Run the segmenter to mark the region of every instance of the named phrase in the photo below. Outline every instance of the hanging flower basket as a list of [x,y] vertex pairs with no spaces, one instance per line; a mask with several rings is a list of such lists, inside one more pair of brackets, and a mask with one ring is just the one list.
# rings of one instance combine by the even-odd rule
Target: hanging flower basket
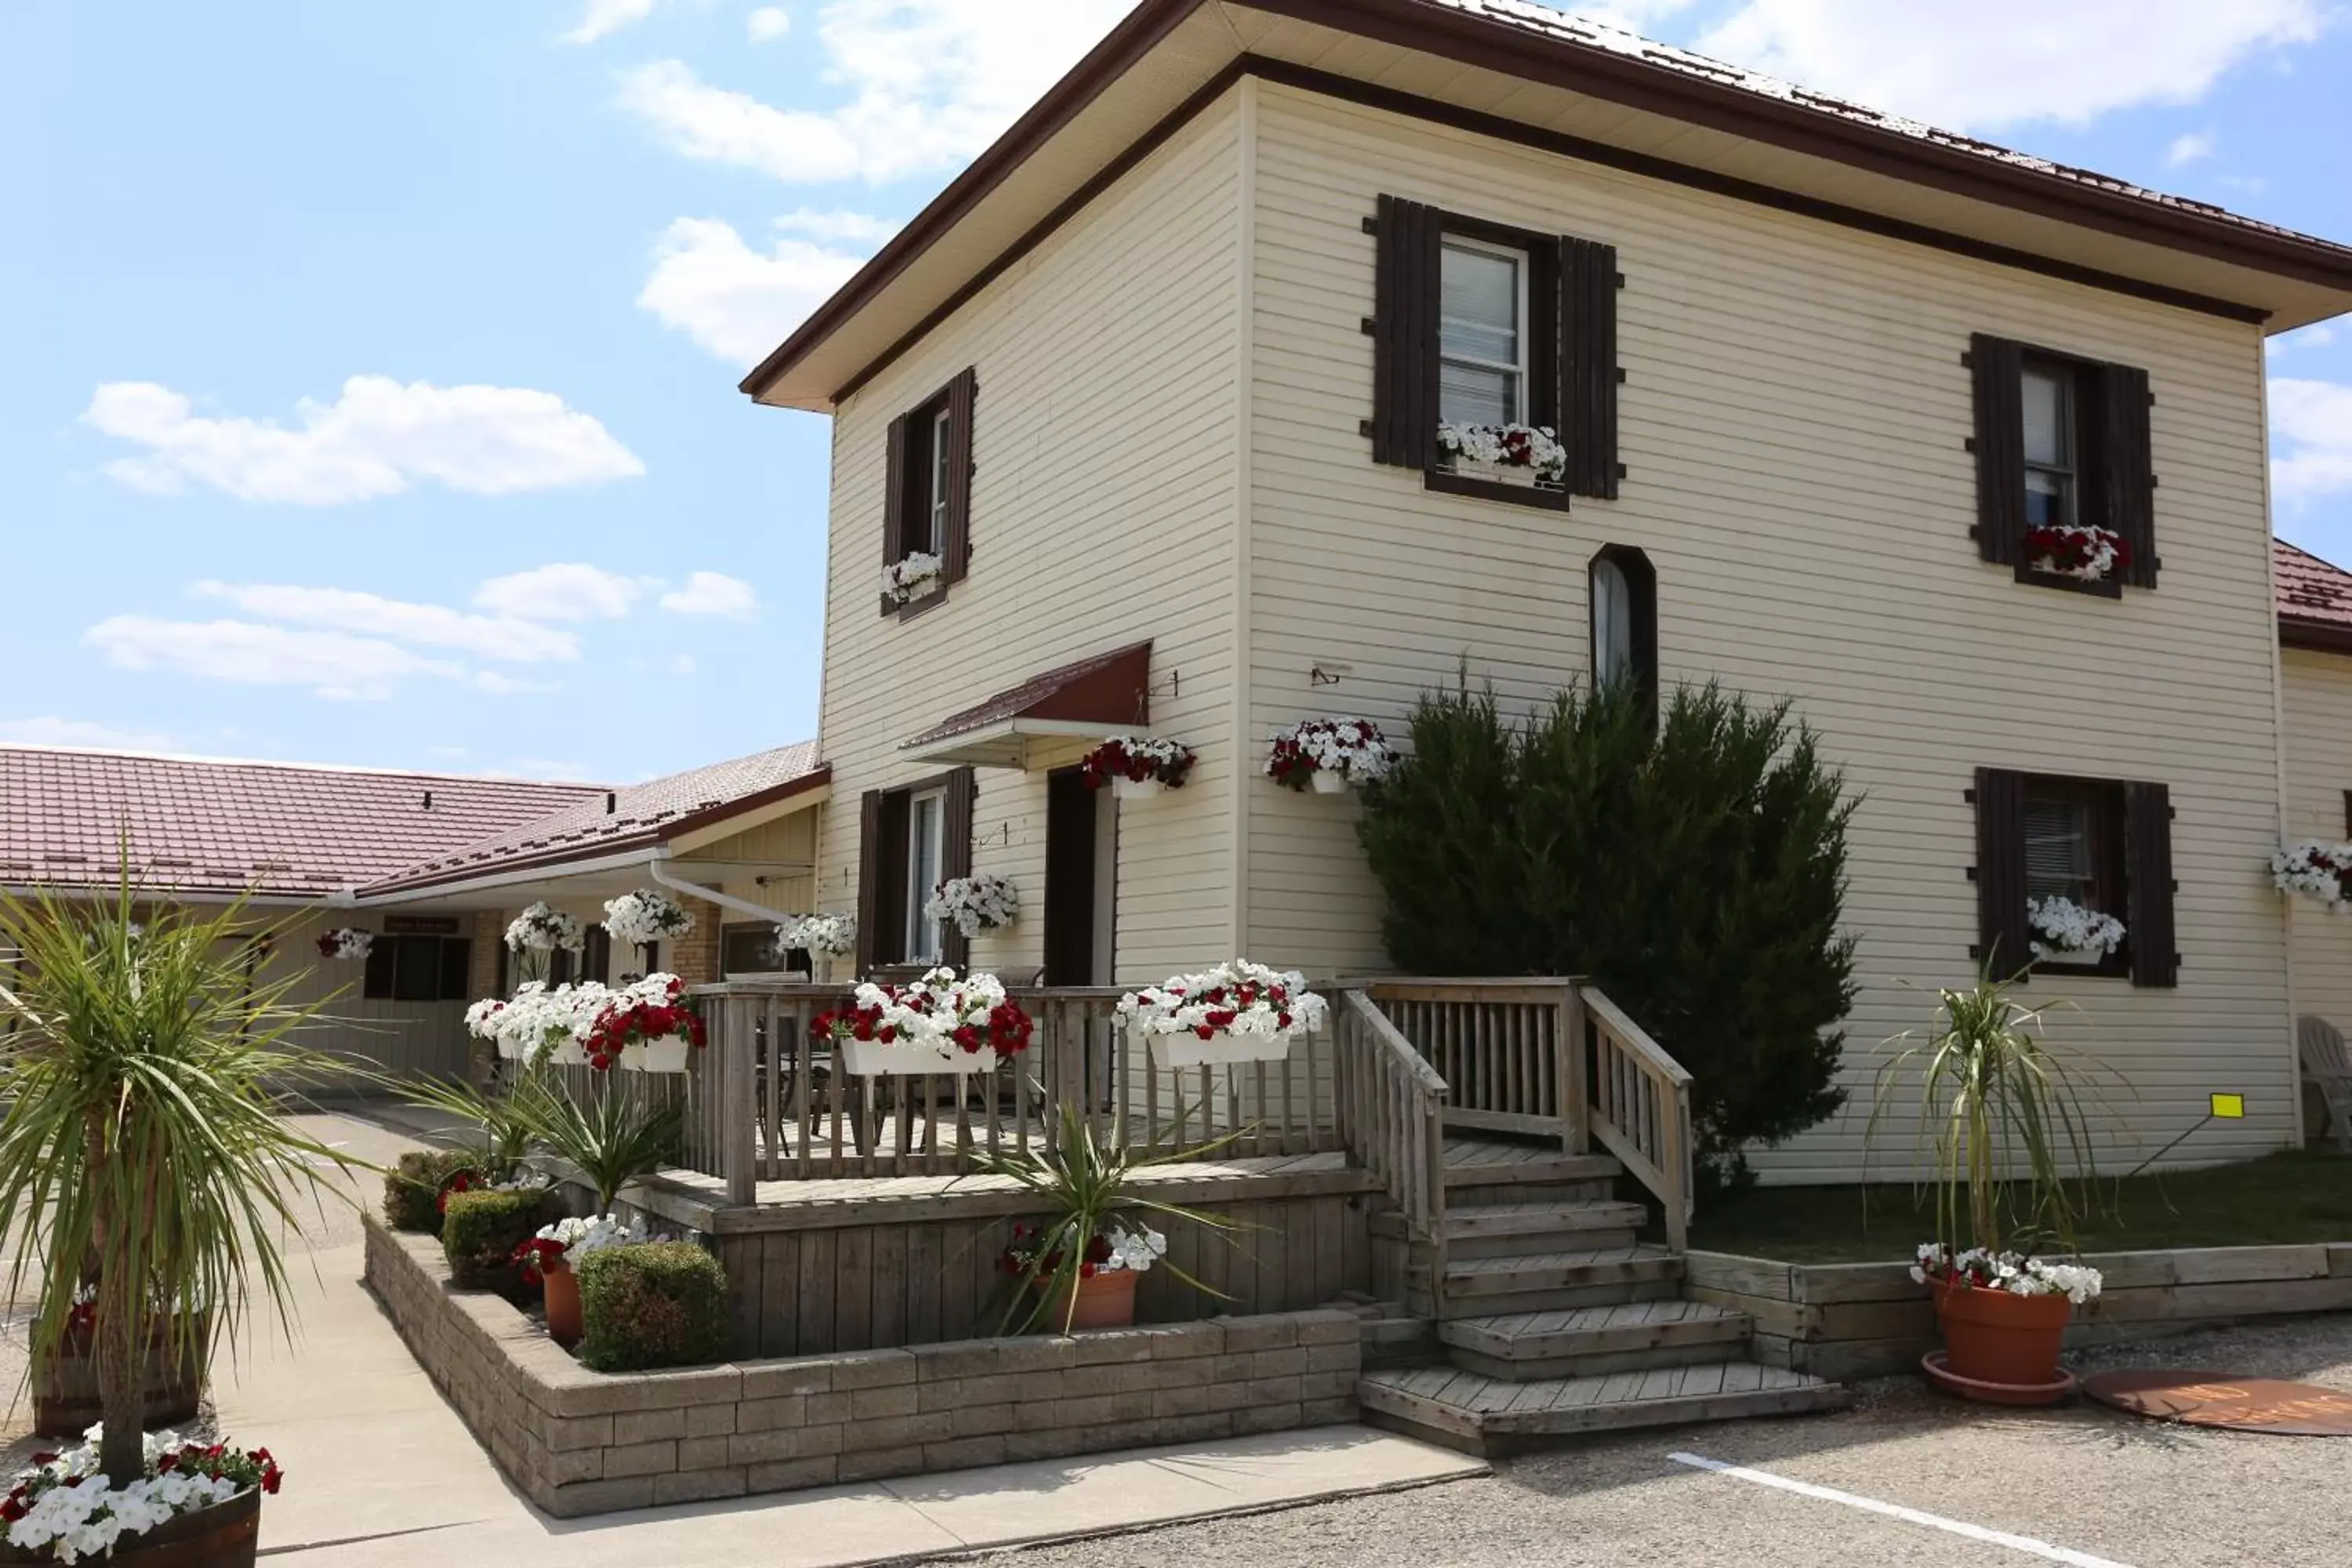
[[2089,582],[2105,582],[2131,563],[2128,543],[2119,532],[2095,525],[2060,524],[2031,529],[2024,537],[2024,553],[2033,571]]
[[1030,1047],[1034,1025],[993,974],[974,973],[960,978],[954,969],[941,967],[904,987],[872,984],[858,985],[851,1005],[821,1015],[812,1025],[813,1038],[835,1047],[843,1070],[856,1076],[919,1076],[984,1073]]
[[1192,749],[1181,742],[1156,737],[1114,736],[1093,750],[1081,761],[1081,778],[1088,789],[1098,790],[1108,784],[1117,798],[1143,798],[1182,785],[1197,760]]
[[1018,917],[1020,905],[1016,889],[1008,879],[990,872],[942,881],[927,903],[925,912],[929,920],[954,926],[967,940],[1012,925]]
[[365,962],[372,952],[373,938],[373,933],[353,928],[338,928],[322,933],[317,940],[316,946],[322,958],[341,962]]
[[2120,948],[2127,934],[2126,925],[2114,916],[2087,909],[2065,898],[2028,900],[2029,923],[2033,934],[2032,955],[2041,962],[2101,963]]
[[1437,434],[1438,449],[1447,468],[1458,476],[1526,487],[1558,489],[1564,479],[1569,455],[1552,429],[1521,425],[1469,425],[1440,423]]
[[2320,840],[2308,840],[2282,848],[2270,861],[2275,888],[2284,893],[2315,899],[2336,914],[2352,910],[2352,843],[2335,843]]
[[945,565],[943,556],[918,551],[884,568],[882,595],[887,603],[901,606],[926,598],[938,587],[944,576]]
[[604,903],[605,918],[602,925],[614,942],[639,947],[688,935],[695,929],[696,918],[665,892],[646,888]]
[[1122,996],[1115,1016],[1130,1035],[1147,1042],[1155,1063],[1165,1069],[1285,1059],[1294,1034],[1320,1027],[1328,1011],[1324,999],[1311,993],[1302,973],[1280,971],[1238,959],[1206,972],[1176,975],[1161,984]]
[[1310,719],[1275,731],[1265,773],[1287,789],[1325,794],[1340,794],[1352,785],[1383,778],[1394,765],[1398,756],[1377,725],[1366,719]]
[[542,900],[527,908],[508,927],[504,940],[511,951],[548,953],[559,949],[577,952],[585,946],[585,930],[577,917],[552,910]]
[[776,940],[781,952],[802,951],[819,956],[844,956],[856,951],[856,923],[854,916],[840,914],[814,914],[790,919],[778,927]]

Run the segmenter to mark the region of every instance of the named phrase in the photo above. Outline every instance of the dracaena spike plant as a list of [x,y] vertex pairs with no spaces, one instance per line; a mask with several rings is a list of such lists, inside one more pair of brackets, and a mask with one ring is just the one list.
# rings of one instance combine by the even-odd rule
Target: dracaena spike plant
[[37,1360],[60,1352],[82,1286],[94,1284],[93,1352],[103,1415],[98,1466],[115,1487],[145,1475],[143,1373],[147,1346],[160,1343],[175,1361],[236,1334],[254,1305],[268,1305],[292,1322],[283,1243],[323,1201],[352,1201],[329,1176],[366,1167],[307,1135],[282,1110],[288,1095],[348,1077],[348,1064],[298,1043],[297,1032],[318,1021],[320,1004],[295,1000],[292,979],[264,978],[259,960],[284,930],[255,920],[243,901],[203,912],[144,892],[127,879],[94,900],[0,897],[0,1226],[14,1245],[4,1276],[12,1300],[38,1303],[30,1333]]

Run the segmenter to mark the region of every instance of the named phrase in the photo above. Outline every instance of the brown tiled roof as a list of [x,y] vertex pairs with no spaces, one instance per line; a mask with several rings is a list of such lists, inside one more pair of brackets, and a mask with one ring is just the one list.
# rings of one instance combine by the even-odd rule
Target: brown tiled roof
[[817,787],[830,778],[814,742],[806,742],[645,783],[605,790],[491,836],[409,863],[366,883],[359,889],[362,898],[461,880],[501,870],[556,865],[662,842],[678,833]]
[[601,786],[0,745],[0,884],[86,887],[113,884],[121,873],[120,848],[127,836],[131,875],[145,887],[193,894],[251,892],[272,897],[319,898],[389,873],[425,854],[443,853],[592,795],[601,805]]
[[1034,677],[1020,685],[952,716],[905,744],[908,749],[932,744],[1019,718],[1063,720],[1119,727],[1149,722],[1150,640],[1089,658]]
[[2281,640],[2286,645],[2352,653],[2352,574],[2284,541],[2273,541],[2274,574]]

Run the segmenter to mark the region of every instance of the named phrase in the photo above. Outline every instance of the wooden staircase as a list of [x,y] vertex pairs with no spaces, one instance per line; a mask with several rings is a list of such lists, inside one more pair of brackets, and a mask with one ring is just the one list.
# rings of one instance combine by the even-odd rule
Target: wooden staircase
[[[1376,1245],[1403,1258],[1403,1312],[1433,1321],[1439,1361],[1373,1368],[1358,1385],[1368,1420],[1444,1444],[1490,1454],[1562,1436],[1711,1420],[1795,1414],[1844,1406],[1849,1392],[1814,1377],[1751,1363],[1752,1320],[1745,1313],[1682,1299],[1683,1260],[1678,1252],[1636,1240],[1647,1210],[1610,1195],[1622,1168],[1615,1159],[1549,1153],[1507,1161],[1518,1146],[1457,1139],[1449,1142],[1442,1247],[1412,1238],[1404,1214],[1381,1213],[1371,1222]],[[1432,1273],[1443,1268],[1443,1291],[1431,1292]]]

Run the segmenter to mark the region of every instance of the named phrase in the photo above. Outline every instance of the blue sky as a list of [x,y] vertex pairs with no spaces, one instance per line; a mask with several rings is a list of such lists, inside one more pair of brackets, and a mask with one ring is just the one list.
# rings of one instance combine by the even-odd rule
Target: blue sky
[[[0,187],[12,242],[0,249],[0,544],[11,589],[0,631],[0,739],[548,776],[634,780],[815,732],[828,432],[817,417],[754,408],[734,390],[739,374],[1116,19],[1118,0],[223,0],[212,5],[17,0],[0,7]],[[2336,238],[2352,238],[2352,185],[2339,172],[2352,132],[2352,17],[2331,0],[1987,0],[1964,7],[1847,0],[1623,0],[1600,9],[1657,37],[1928,120]],[[2283,339],[2272,354],[2282,534],[2352,563],[2352,326]]]

